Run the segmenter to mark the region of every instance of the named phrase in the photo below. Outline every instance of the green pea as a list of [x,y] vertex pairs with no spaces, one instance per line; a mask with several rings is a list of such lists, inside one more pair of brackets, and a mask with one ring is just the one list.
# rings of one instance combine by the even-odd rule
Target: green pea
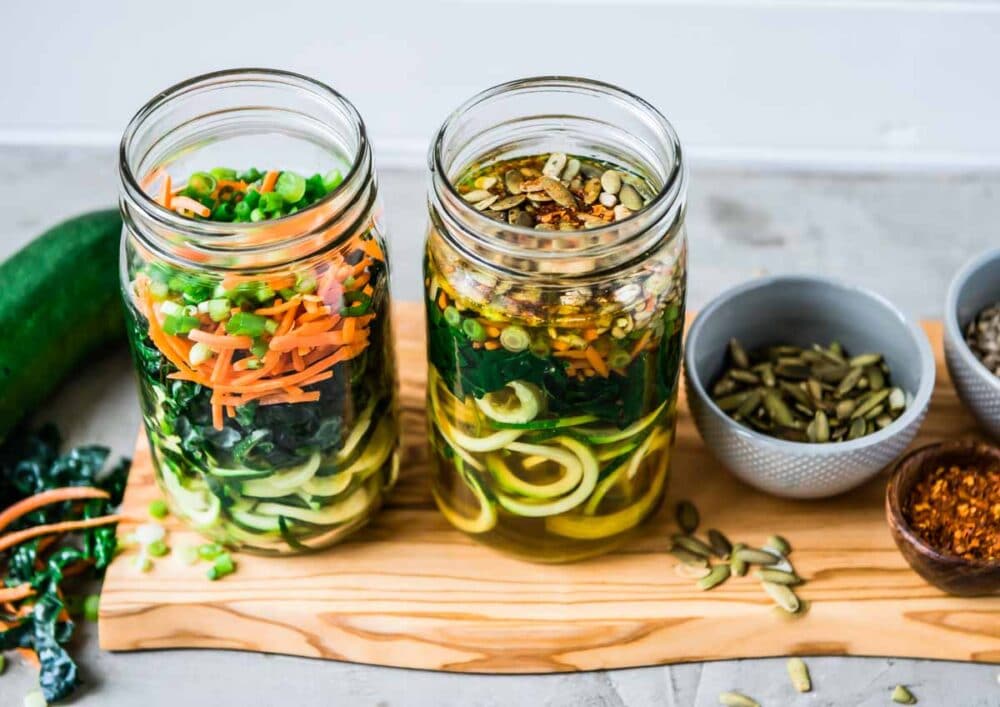
[[265,220],[266,216],[262,210],[258,208],[254,208],[251,212],[250,217],[250,222],[259,222]]
[[168,514],[169,511],[166,502],[162,499],[156,499],[150,503],[148,509],[149,515],[154,518],[161,519],[165,518]]
[[213,560],[224,552],[224,548],[220,545],[216,543],[208,543],[198,546],[198,555],[201,559],[208,560]]
[[163,540],[156,540],[149,544],[148,549],[149,554],[154,557],[162,557],[169,553],[169,548]]
[[90,622],[97,622],[99,617],[99,607],[100,599],[99,595],[94,594],[86,597],[83,602],[83,615],[86,620]]
[[343,181],[343,176],[339,170],[333,169],[326,174],[323,178],[323,186],[327,193],[328,193],[336,189]]

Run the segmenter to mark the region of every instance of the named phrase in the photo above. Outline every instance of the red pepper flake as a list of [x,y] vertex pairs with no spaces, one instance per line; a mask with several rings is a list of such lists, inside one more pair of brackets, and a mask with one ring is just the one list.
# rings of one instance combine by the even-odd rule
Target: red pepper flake
[[1000,561],[1000,467],[985,468],[950,466],[942,466],[918,481],[911,490],[904,507],[904,515],[911,528],[927,543],[942,553],[976,561]]

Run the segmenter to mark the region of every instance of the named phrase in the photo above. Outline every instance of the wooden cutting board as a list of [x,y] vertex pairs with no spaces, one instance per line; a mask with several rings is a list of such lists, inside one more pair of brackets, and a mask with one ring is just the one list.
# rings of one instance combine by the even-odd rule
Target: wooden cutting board
[[[109,650],[197,647],[272,652],[384,665],[466,672],[553,672],[785,654],[840,654],[918,657],[1000,662],[1000,598],[959,599],[935,590],[909,569],[892,542],[883,516],[884,475],[852,493],[825,501],[789,501],[766,496],[735,480],[707,453],[682,400],[668,507],[678,498],[691,498],[701,510],[704,526],[722,528],[732,539],[757,544],[774,532],[791,539],[795,567],[809,581],[799,593],[812,604],[807,615],[793,620],[778,614],[753,578],[736,578],[710,592],[697,591],[692,580],[678,577],[666,549],[672,526],[666,509],[650,524],[647,535],[612,555],[572,565],[535,565],[506,557],[454,531],[436,511],[429,493],[424,409],[425,353],[422,307],[402,303],[395,318],[400,359],[404,458],[398,486],[378,519],[348,542],[320,555],[282,559],[238,555],[238,572],[216,583],[206,580],[204,564],[188,568],[176,557],[163,558],[149,574],[138,574],[126,552],[110,566],[102,593],[99,644]],[[942,362],[940,324],[925,327],[938,358],[938,380],[933,403],[917,443],[975,434],[975,423],[959,404]],[[124,504],[123,536],[146,519],[147,504],[157,496],[144,434],[140,436]],[[169,519],[169,544],[176,548],[199,543],[198,537]]]

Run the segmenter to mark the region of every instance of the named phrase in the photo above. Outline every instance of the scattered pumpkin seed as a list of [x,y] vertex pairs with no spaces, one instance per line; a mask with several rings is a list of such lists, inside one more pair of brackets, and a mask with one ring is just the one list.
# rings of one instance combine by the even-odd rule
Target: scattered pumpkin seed
[[732,551],[733,547],[727,537],[720,531],[713,528],[708,531],[708,540],[714,554],[721,559],[728,559]]
[[702,565],[693,565],[682,562],[674,565],[674,573],[683,578],[698,580],[704,578],[712,571],[707,562]]
[[719,704],[725,707],[760,707],[760,704],[755,700],[741,693],[733,691],[727,691],[719,694]]
[[788,660],[786,665],[789,676],[795,690],[800,693],[806,693],[811,691],[812,687],[810,675],[806,664],[801,658],[793,657]]
[[792,549],[788,541],[782,535],[770,535],[765,544],[778,551],[781,555],[786,556],[790,554]]
[[748,568],[747,563],[738,557],[732,557],[730,560],[730,566],[733,575],[742,577],[746,575]]
[[895,686],[891,695],[892,701],[898,704],[906,704],[908,705],[917,704],[918,700],[917,699],[908,688],[901,684]]
[[801,578],[794,573],[772,568],[762,568],[755,570],[755,575],[759,580],[792,586],[797,585],[802,583]]
[[728,579],[730,575],[730,567],[726,564],[717,564],[710,569],[709,573],[698,581],[698,586],[703,590],[709,590],[719,585]]
[[678,502],[675,508],[675,517],[678,527],[685,533],[690,535],[697,530],[700,520],[698,510],[690,501],[684,500]]
[[748,564],[767,566],[775,564],[779,562],[779,558],[773,554],[764,550],[751,548],[742,548],[738,550],[734,550],[734,556]]
[[679,547],[675,547],[667,551],[673,556],[682,563],[697,567],[708,567],[709,565],[707,558],[701,556]]
[[798,612],[801,606],[799,599],[793,590],[787,585],[762,580],[761,584],[764,590],[779,607],[788,613],[794,614]]
[[697,538],[689,535],[675,534],[671,537],[675,545],[701,557],[708,558],[713,554],[713,550],[709,545]]

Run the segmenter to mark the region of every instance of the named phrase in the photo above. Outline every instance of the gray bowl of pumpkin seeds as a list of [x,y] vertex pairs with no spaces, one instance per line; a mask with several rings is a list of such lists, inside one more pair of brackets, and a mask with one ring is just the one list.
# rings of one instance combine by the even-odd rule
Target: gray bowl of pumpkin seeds
[[950,376],[961,400],[969,408],[985,431],[995,440],[1000,442],[1000,250],[1000,249],[996,248],[981,255],[964,266],[956,275],[950,285],[945,306],[944,335],[945,357]]
[[886,299],[868,290],[819,277],[794,275],[759,278],[726,291],[701,311],[690,328],[685,347],[685,373],[687,397],[692,416],[710,452],[739,479],[766,492],[787,498],[821,498],[843,493],[872,478],[899,456],[914,438],[926,414],[935,380],[935,362],[926,336]]

